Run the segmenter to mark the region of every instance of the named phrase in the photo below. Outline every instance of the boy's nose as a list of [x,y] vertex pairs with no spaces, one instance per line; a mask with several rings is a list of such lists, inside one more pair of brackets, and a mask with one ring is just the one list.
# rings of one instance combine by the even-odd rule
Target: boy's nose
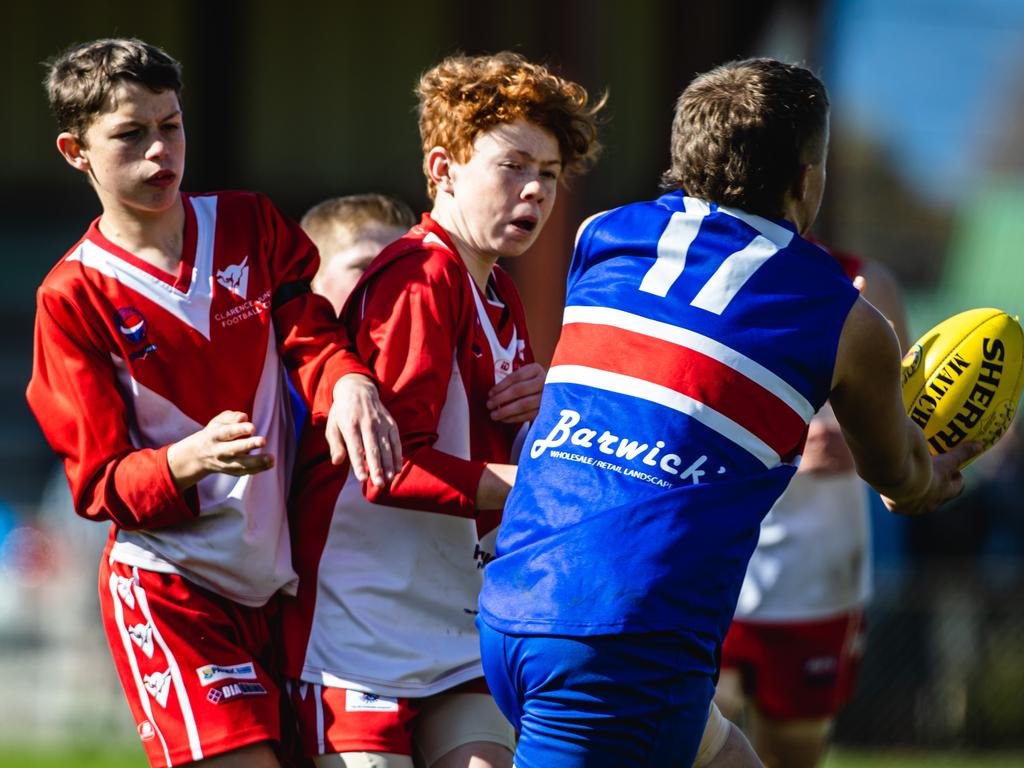
[[539,180],[532,180],[525,185],[522,192],[522,197],[525,199],[531,199],[536,200],[539,202],[544,199],[544,192],[542,184]]

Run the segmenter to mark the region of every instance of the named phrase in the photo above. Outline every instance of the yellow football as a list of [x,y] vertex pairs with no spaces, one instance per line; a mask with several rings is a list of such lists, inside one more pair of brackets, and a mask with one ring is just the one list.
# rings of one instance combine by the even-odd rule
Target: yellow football
[[905,355],[902,362],[902,379],[904,404],[909,415],[923,430],[933,454],[942,453],[966,441],[980,441],[988,450],[1006,432],[1016,412],[1024,379],[1024,333],[1018,319],[996,309],[984,308],[962,312],[944,321],[926,333]]

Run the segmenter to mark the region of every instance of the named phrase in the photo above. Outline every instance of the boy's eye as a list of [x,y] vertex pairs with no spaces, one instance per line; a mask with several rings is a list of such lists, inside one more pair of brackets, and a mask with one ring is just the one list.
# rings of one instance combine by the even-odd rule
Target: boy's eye
[[176,123],[167,123],[162,126],[163,130],[168,131],[177,131],[181,129],[180,124]]
[[559,177],[557,172],[548,170],[549,171],[542,171],[541,176],[548,179],[555,180]]
[[133,130],[124,131],[115,135],[114,138],[124,140],[130,140],[136,138],[141,132],[137,129],[131,129]]
[[510,161],[505,161],[501,163],[502,167],[514,170],[518,170],[522,167],[518,163]]

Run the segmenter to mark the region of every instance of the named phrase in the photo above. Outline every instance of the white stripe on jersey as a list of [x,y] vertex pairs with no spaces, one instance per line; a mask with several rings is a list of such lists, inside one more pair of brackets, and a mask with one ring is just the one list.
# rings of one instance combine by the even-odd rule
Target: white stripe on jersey
[[736,444],[754,456],[770,469],[781,464],[781,457],[769,446],[748,430],[711,407],[672,389],[641,379],[585,366],[569,365],[556,365],[549,371],[544,385],[564,383],[575,384],[627,395],[658,404],[688,415]]
[[790,384],[763,366],[739,352],[711,338],[682,327],[658,321],[613,308],[592,306],[569,306],[564,309],[563,324],[580,323],[610,326],[637,333],[681,346],[703,354],[735,370],[775,395],[798,414],[805,422],[809,422],[815,412],[813,406]]
[[128,660],[136,686],[139,701],[162,746],[165,761],[168,766],[172,766],[167,745],[161,730],[154,718],[148,692],[145,687],[137,662],[134,648],[125,622],[124,611],[118,591],[119,577],[112,572],[109,582],[109,587],[115,614],[116,624],[125,649],[125,654]]
[[127,262],[89,240],[85,240],[67,257],[67,261],[77,261],[114,279],[157,304],[194,329],[206,338],[210,339],[210,307],[212,298],[214,237],[216,224],[216,197],[191,198],[183,204],[191,204],[196,216],[197,234],[195,261],[188,291],[183,293],[167,282]]
[[188,739],[193,761],[198,761],[203,759],[202,745],[200,740],[196,723],[180,668],[171,650],[164,641],[150,610],[145,590],[140,588],[136,581],[136,596],[138,600],[140,611],[153,630],[153,638],[160,647],[165,655],[176,691],[178,700]]

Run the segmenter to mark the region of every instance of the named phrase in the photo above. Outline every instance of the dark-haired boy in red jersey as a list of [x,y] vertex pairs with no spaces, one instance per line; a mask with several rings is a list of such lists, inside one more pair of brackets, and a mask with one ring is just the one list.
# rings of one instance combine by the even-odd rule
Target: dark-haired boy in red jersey
[[277,766],[273,745],[280,735],[278,683],[271,626],[278,594],[296,590],[285,511],[291,435],[284,372],[289,367],[318,420],[325,421],[335,461],[343,458],[347,441],[359,474],[365,474],[359,437],[365,438],[370,472],[378,483],[391,475],[400,450],[393,423],[380,406],[373,383],[361,365],[344,350],[348,342],[328,303],[308,289],[319,259],[303,232],[261,195],[235,192],[191,196],[179,192],[185,157],[179,64],[163,51],[136,39],[109,39],[73,47],[52,62],[46,84],[59,129],[57,148],[72,167],[86,174],[102,205],[102,214],[51,272],[38,290],[34,366],[27,397],[50,443],[64,462],[78,515],[115,523],[100,569],[100,604],[112,654],[149,760],[156,767],[208,761],[219,766]]

